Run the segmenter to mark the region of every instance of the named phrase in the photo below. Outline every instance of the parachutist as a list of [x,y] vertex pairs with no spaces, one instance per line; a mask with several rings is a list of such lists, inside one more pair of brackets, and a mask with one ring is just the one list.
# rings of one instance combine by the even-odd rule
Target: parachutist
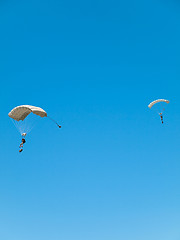
[[162,125],[163,123],[163,118],[162,113],[159,114],[161,119]]
[[20,148],[22,148],[18,151],[21,152],[23,151],[22,147],[23,149],[23,144],[27,143],[26,142],[25,138],[22,138],[22,141],[19,147]]

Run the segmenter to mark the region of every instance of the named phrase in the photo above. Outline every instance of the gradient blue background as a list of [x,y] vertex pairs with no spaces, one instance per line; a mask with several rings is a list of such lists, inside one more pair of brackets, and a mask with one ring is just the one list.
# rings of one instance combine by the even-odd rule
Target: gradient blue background
[[[180,240],[180,152],[179,148],[180,126],[180,57],[180,3],[175,0],[104,1],[100,0],[83,1],[57,0],[6,1],[2,0],[0,4],[0,78],[1,82],[0,93],[1,98],[0,125],[0,239],[7,240],[101,240],[161,240]],[[27,137],[27,142],[23,153],[19,155],[18,148],[21,138],[7,114],[14,107],[23,104],[29,104],[42,107],[63,125],[59,130],[50,120],[44,119]],[[147,108],[149,102],[158,98],[165,98],[171,101],[167,108],[164,118],[165,124],[161,125],[160,118]]]

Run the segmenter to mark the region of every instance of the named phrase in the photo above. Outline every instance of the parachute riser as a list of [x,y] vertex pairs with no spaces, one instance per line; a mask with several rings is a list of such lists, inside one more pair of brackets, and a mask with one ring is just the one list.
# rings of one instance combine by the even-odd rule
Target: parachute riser
[[153,112],[157,113],[159,116],[163,114],[165,110],[165,106],[164,108],[163,104],[159,103],[158,104],[152,107]]

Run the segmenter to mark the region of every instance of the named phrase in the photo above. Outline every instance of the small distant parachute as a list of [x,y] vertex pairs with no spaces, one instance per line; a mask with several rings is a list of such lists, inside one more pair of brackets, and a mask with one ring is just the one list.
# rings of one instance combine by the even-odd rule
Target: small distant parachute
[[166,102],[164,103],[169,103],[171,101],[163,99],[159,99],[157,100],[156,100],[150,103],[148,106],[150,108],[153,106],[157,103]]
[[162,124],[163,122],[163,113],[165,109],[165,105],[167,102],[167,104],[171,101],[164,99],[158,99],[153,101],[147,106],[151,109],[152,108],[154,110],[158,113],[161,119]]
[[51,118],[47,115],[46,111],[39,107],[28,105],[22,105],[14,108],[10,111],[8,115],[12,120],[14,124],[22,136],[22,142],[20,145],[20,153],[22,150],[23,145],[26,141],[25,140],[25,136],[31,131],[34,126],[36,121],[38,117],[45,118],[43,117],[47,117],[54,122],[55,122],[58,127],[61,128],[61,127],[55,120]]

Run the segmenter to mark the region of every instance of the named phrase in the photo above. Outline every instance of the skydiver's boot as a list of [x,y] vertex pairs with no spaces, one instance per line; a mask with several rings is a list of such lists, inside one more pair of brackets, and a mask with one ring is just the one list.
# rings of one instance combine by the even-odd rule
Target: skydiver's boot
[[23,150],[24,149],[20,149],[19,152],[22,152]]

